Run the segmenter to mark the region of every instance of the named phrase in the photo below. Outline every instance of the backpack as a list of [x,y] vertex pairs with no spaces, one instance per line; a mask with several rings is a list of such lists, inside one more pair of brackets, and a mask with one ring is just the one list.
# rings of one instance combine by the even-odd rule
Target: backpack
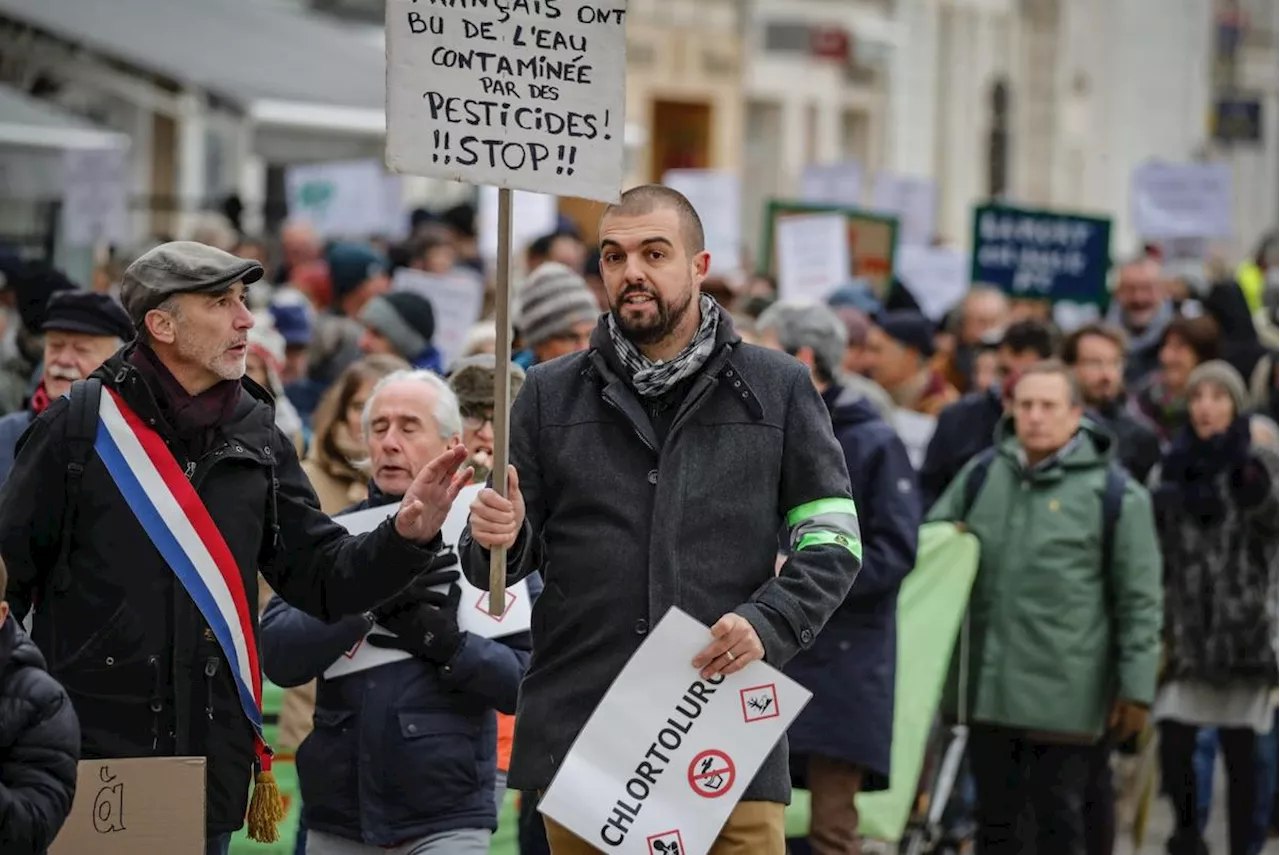
[[[69,395],[69,404],[65,440],[68,456],[65,483],[65,497],[61,523],[58,555],[50,575],[49,583],[53,591],[63,593],[70,587],[70,573],[69,556],[77,506],[85,468],[94,453],[98,430],[100,402],[103,388],[101,378],[91,377],[73,383]],[[266,517],[268,530],[272,533],[269,550],[273,552],[279,546],[280,532],[277,504],[279,481],[272,466],[270,477],[270,491]]]
[[[1102,500],[1102,535],[1101,550],[1103,571],[1109,574],[1113,560],[1115,529],[1121,515],[1124,495],[1129,477],[1125,469],[1112,460],[1107,467],[1106,480]],[[997,455],[997,448],[989,447],[979,454],[963,485],[963,500],[961,520],[967,517],[986,479],[989,470]]]

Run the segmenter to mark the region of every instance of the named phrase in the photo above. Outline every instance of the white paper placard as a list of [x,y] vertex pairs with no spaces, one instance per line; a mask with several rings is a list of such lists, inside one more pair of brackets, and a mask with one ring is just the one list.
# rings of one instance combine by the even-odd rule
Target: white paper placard
[[899,247],[895,255],[895,266],[899,276],[920,307],[922,313],[935,322],[940,321],[948,310],[962,298],[968,289],[970,271],[967,257],[957,250],[946,247],[933,247],[918,245],[905,245]]
[[909,245],[928,245],[933,241],[935,222],[936,188],[933,180],[879,172],[876,177],[874,188],[873,209],[880,213],[898,217],[899,224],[897,242],[899,247]]
[[310,223],[321,238],[359,238],[376,234],[399,238],[409,225],[402,201],[403,178],[389,174],[377,160],[365,159],[297,165],[286,169],[286,191],[290,218]]
[[1233,194],[1231,166],[1225,163],[1199,163],[1189,164],[1147,163],[1133,170],[1131,182],[1131,199],[1134,232],[1141,237],[1149,239],[1230,237],[1233,232]]
[[435,329],[433,344],[441,353],[446,367],[459,356],[464,346],[468,331],[480,318],[483,307],[485,286],[479,277],[464,269],[446,274],[435,274],[408,268],[398,268],[393,278],[393,290],[413,292],[430,301],[434,313]]
[[[517,191],[512,194],[512,250],[517,257],[521,256],[532,241],[555,231],[558,224],[558,197],[543,194]],[[479,250],[482,258],[490,262],[496,261],[498,253],[497,243],[498,229],[498,188],[485,186],[480,188],[477,209],[477,225]]]
[[861,207],[863,176],[862,165],[855,161],[827,164],[812,164],[805,167],[802,178],[802,201],[815,204],[839,205],[845,207]]
[[71,246],[88,246],[101,242],[124,243],[131,239],[131,224],[128,205],[129,167],[128,152],[121,149],[70,149],[63,154],[63,197],[61,211],[62,239]]
[[662,179],[662,184],[683,194],[691,203],[703,224],[707,250],[710,254],[710,273],[717,275],[732,275],[740,271],[742,266],[741,249],[742,245],[741,224],[741,184],[737,175],[726,171],[687,169],[666,171]]
[[797,215],[778,218],[775,230],[778,287],[781,298],[788,300],[823,302],[833,290],[846,284],[850,279],[851,264],[847,220],[842,213]]
[[809,691],[761,661],[715,683],[701,680],[690,661],[712,640],[707,627],[674,607],[660,621],[620,673],[567,754],[538,809],[602,851],[638,855],[705,855],[768,754],[811,697]]
[[[462,591],[458,609],[459,629],[486,638],[500,638],[530,629],[532,611],[527,582],[522,580],[507,589],[507,611],[497,618],[488,613],[488,594],[473,586],[462,575],[457,582]],[[410,657],[402,651],[385,650],[365,644],[363,639],[325,672],[326,679],[352,673]],[[483,486],[474,483],[460,492],[441,530],[445,545],[456,546],[467,523],[470,505]],[[334,521],[344,526],[352,534],[361,534],[374,529],[398,510],[398,503],[333,517]],[[369,634],[391,634],[376,625]]]
[[414,0],[388,0],[386,7],[387,83],[387,164],[393,171],[480,184],[612,202],[618,200],[623,177],[626,67],[625,0],[535,0],[507,3],[418,3]]

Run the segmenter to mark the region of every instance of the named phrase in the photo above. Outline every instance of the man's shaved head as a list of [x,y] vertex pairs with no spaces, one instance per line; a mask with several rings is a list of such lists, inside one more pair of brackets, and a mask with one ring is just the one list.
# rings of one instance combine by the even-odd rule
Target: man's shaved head
[[705,235],[701,221],[695,209],[686,197],[678,191],[662,185],[648,184],[631,188],[623,193],[619,202],[608,206],[602,216],[602,222],[611,216],[638,216],[650,213],[661,208],[672,208],[678,215],[685,250],[690,258],[705,250]]

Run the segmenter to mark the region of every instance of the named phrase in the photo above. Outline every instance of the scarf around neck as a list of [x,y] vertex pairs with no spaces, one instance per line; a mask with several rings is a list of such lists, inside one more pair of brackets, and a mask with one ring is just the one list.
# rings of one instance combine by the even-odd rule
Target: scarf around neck
[[703,367],[713,350],[718,328],[719,310],[715,299],[703,293],[700,300],[701,321],[697,333],[679,354],[667,361],[655,362],[647,359],[621,331],[612,313],[608,315],[608,330],[619,360],[631,377],[631,384],[640,396],[648,398],[661,396]]
[[1246,415],[1235,418],[1225,432],[1202,440],[1190,425],[1185,427],[1165,456],[1162,465],[1164,488],[1181,497],[1182,504],[1191,515],[1207,526],[1218,523],[1225,515],[1225,500],[1217,478],[1221,473],[1241,467],[1248,459],[1251,442],[1250,421]]
[[190,395],[154,352],[144,344],[139,344],[127,359],[142,375],[145,383],[152,392],[162,416],[183,443],[187,445],[191,456],[199,456],[211,446],[218,426],[229,420],[240,400],[242,386],[238,380],[223,380],[196,396]]

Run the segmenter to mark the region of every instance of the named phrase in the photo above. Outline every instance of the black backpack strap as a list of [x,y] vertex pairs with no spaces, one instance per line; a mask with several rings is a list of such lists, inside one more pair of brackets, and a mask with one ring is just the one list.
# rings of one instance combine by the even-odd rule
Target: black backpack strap
[[1101,553],[1104,572],[1110,573],[1113,560],[1115,533],[1122,511],[1123,501],[1129,476],[1124,468],[1116,462],[1112,462],[1108,465],[1102,501],[1102,534]]
[[102,383],[100,379],[93,377],[72,383],[65,436],[65,442],[69,455],[66,469],[65,496],[61,526],[59,552],[50,577],[50,585],[55,592],[65,592],[70,586],[69,554],[80,490],[85,467],[93,453],[97,434]]
[[995,447],[989,447],[976,456],[974,465],[967,474],[963,487],[963,501],[961,517],[961,521],[967,518],[985,482],[989,470],[998,452]]

